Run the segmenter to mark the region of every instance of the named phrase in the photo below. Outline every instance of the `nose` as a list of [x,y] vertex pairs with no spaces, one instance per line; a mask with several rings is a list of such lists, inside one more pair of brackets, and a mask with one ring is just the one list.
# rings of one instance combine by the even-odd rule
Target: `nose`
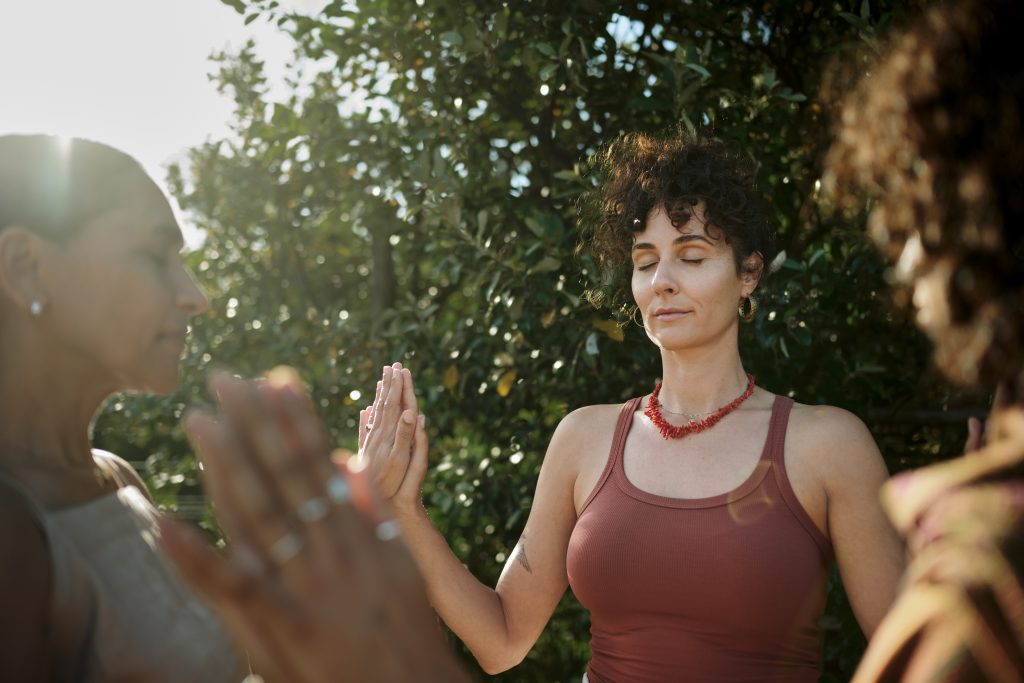
[[199,315],[207,310],[209,306],[208,300],[204,293],[187,268],[183,266],[179,272],[176,300],[176,305],[190,316]]
[[657,266],[652,282],[652,286],[655,293],[659,295],[666,294],[673,294],[679,292],[679,286],[672,268],[672,259],[662,259]]

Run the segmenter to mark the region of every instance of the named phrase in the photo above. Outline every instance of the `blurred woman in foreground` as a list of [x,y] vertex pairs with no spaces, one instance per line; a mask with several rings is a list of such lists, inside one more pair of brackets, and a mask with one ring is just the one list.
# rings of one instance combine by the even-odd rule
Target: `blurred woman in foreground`
[[175,389],[189,318],[205,309],[207,303],[179,258],[183,239],[167,199],[134,159],[103,144],[39,136],[0,136],[0,540],[0,680],[48,680],[240,681],[244,673],[240,659],[214,616],[185,589],[165,563],[155,539],[157,513],[140,478],[123,459],[90,447],[90,423],[104,400],[114,392],[129,390],[167,394]]
[[833,184],[854,204],[865,194],[875,200],[869,220],[869,232],[894,261],[897,278],[911,289],[919,325],[935,343],[937,365],[956,383],[994,389],[998,398],[977,453],[894,478],[883,494],[892,520],[906,538],[913,557],[901,596],[871,643],[854,681],[1024,681],[1024,256],[1024,73],[1019,60],[1020,35],[1024,27],[1024,4],[1016,0],[960,0],[932,9],[908,32],[896,38],[891,49],[847,99],[829,161]]

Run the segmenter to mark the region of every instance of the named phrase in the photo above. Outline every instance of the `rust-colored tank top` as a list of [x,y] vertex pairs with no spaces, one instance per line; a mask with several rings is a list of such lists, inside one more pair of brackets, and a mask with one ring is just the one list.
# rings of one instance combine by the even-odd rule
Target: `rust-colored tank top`
[[816,683],[820,668],[820,637],[818,623],[825,606],[827,566],[831,560],[831,546],[795,497],[786,474],[783,454],[786,430],[792,399],[776,397],[762,456],[748,479],[731,492],[702,499],[675,499],[638,490],[628,479],[623,468],[624,446],[640,397],[627,402],[620,413],[608,460],[600,480],[584,504],[570,540],[567,558],[569,582],[576,596],[591,613],[591,660],[588,670],[589,683],[746,682]]

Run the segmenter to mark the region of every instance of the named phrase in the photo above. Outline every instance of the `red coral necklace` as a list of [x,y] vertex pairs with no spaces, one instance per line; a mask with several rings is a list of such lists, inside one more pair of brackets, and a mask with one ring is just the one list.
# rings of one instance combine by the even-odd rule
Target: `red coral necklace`
[[659,430],[664,439],[678,439],[692,433],[698,433],[706,430],[713,426],[725,416],[734,410],[743,402],[752,395],[755,385],[755,379],[752,374],[747,373],[748,384],[744,392],[737,398],[730,403],[709,414],[702,419],[689,421],[685,424],[677,426],[669,424],[662,415],[662,407],[658,399],[662,386],[661,382],[657,383],[645,408],[644,413]]

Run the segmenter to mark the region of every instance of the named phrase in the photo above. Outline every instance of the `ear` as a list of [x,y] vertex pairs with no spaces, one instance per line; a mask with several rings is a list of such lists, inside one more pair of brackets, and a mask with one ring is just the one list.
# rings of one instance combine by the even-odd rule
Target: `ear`
[[742,287],[744,297],[749,296],[757,287],[764,272],[765,265],[763,256],[758,252],[752,252],[743,262],[740,275],[743,284]]
[[45,239],[20,226],[10,226],[0,232],[0,293],[18,309],[29,311],[33,301],[45,301],[46,294],[41,275],[42,269],[41,260]]

